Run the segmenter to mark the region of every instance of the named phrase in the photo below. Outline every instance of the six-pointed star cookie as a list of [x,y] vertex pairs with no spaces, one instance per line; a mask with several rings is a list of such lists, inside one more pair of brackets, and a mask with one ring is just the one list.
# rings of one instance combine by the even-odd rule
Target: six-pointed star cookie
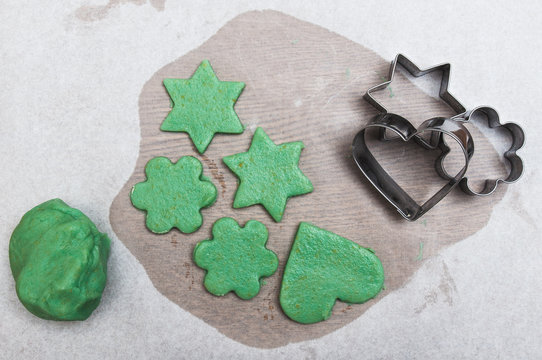
[[216,133],[230,133],[237,134],[242,133],[244,129],[234,109],[234,105],[245,86],[243,82],[234,82],[220,81],[216,76],[208,60],[204,60],[190,79],[164,79],[164,85],[174,104],[173,108],[161,125],[161,131],[184,132],[188,133],[198,151],[203,154]]
[[134,186],[130,195],[132,203],[136,208],[147,211],[146,222],[147,229],[159,234],[169,232],[173,226],[185,233],[191,233],[197,230],[202,224],[203,219],[200,210],[213,204],[216,199],[217,193],[216,187],[202,173],[202,163],[192,156],[184,156],[177,163],[173,163],[166,157],[157,157],[150,160],[145,167],[147,180],[139,183]]
[[240,181],[235,197],[233,208],[240,208],[258,204],[262,204],[277,223],[281,221],[288,198],[294,196],[312,192],[313,188],[312,183],[301,171],[298,166],[300,154],[304,146],[302,142],[294,142],[275,145],[262,128],[257,128],[248,152],[231,155],[223,158],[224,163],[239,177]]

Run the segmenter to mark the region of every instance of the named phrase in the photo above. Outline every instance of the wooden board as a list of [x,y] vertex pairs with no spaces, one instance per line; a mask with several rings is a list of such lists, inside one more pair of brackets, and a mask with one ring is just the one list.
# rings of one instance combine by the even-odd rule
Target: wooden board
[[[140,153],[133,173],[112,204],[110,218],[114,231],[145,268],[154,285],[164,296],[234,340],[256,347],[275,347],[322,336],[351,322],[388,294],[404,285],[425,259],[442,249],[475,233],[487,223],[492,208],[506,192],[501,188],[491,197],[481,198],[467,196],[457,189],[418,222],[410,223],[402,219],[362,176],[351,156],[351,143],[356,133],[377,112],[360,98],[363,92],[387,76],[390,58],[385,60],[362,46],[322,28],[274,11],[245,13],[232,20],[200,47],[158,70],[142,89],[139,101],[141,134]],[[348,305],[337,301],[332,317],[327,321],[311,325],[301,325],[290,320],[281,312],[278,297],[283,270],[299,221],[307,221],[373,249],[382,261],[386,275],[385,288],[377,298],[361,305]],[[251,219],[262,221],[269,229],[268,247],[277,253],[280,260],[279,269],[266,283],[257,297],[249,301],[240,300],[233,293],[219,298],[206,292],[201,283],[205,272],[194,265],[191,256],[195,243],[209,237],[212,224],[223,216],[231,216],[242,224]],[[129,192],[134,184],[145,180],[144,165],[153,157],[166,156],[175,161],[183,155],[197,156],[204,163],[204,174],[210,177],[219,190],[218,201],[211,207],[203,211],[204,223],[200,231],[187,235],[175,230],[163,235],[155,235],[144,228],[145,213],[131,206]],[[302,153],[300,167],[314,184],[314,193],[290,199],[282,222],[276,224],[260,205],[238,210],[231,208],[238,180],[221,161],[222,157],[247,150],[254,131],[260,125],[276,143],[302,140],[306,146]],[[158,128],[170,110],[170,100],[162,84],[164,78],[189,78],[203,59],[209,59],[220,80],[244,81],[247,85],[235,108],[246,129],[242,135],[217,135],[204,155],[198,155],[186,133],[163,133]],[[386,145],[374,143],[374,150],[385,168],[417,199],[427,198],[444,183],[433,170],[435,154],[411,144]],[[429,117],[452,114],[442,102],[424,93],[404,76],[399,75],[390,88],[378,94],[392,110],[413,119],[416,124]],[[476,173],[469,173],[480,179],[490,171],[501,172],[498,153],[479,131],[472,128],[476,142]]]

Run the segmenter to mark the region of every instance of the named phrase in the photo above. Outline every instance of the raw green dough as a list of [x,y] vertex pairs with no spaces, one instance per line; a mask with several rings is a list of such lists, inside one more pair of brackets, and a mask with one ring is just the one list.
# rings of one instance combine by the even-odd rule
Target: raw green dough
[[281,222],[288,197],[309,193],[313,191],[312,183],[301,171],[298,166],[301,151],[304,147],[303,142],[293,142],[275,145],[262,128],[257,128],[248,152],[235,154],[223,158],[224,163],[239,177],[240,181],[235,197],[233,207],[240,208],[258,204],[262,204],[276,222]]
[[301,222],[285,268],[280,293],[280,304],[285,314],[293,320],[307,324],[325,320],[330,316],[336,299],[349,303],[362,303],[376,296],[382,288],[384,281],[383,266],[372,250],[364,248],[349,240],[308,223]]
[[234,105],[246,85],[241,82],[230,82],[218,80],[208,60],[204,60],[190,79],[164,79],[164,85],[174,104],[173,108],[160,127],[162,131],[183,132],[188,133],[198,151],[203,154],[216,133],[226,133],[241,134],[244,129],[234,109]]
[[106,283],[107,263],[110,247],[110,240],[106,234],[100,233],[90,219],[80,211],[70,207],[59,199],[53,199],[37,206],[26,213],[12,234],[9,246],[9,254],[11,270],[16,283],[16,289],[19,299],[29,311],[40,318],[58,320],[86,320],[99,304]]
[[196,264],[207,271],[204,281],[204,285],[209,292],[218,296],[222,296],[233,290],[241,299],[250,299],[257,295],[260,289],[263,277],[271,276],[276,270],[278,266],[278,259],[275,253],[265,247],[268,237],[268,231],[263,223],[253,220],[248,221],[244,228],[240,227],[234,219],[226,217],[216,221],[212,228],[213,239],[203,241],[197,244],[194,250],[193,256]]
[[192,156],[186,156],[179,159],[177,163],[172,163],[167,157],[157,157],[150,160],[146,165],[145,169],[147,180],[134,186],[131,193],[131,201],[136,208],[147,211],[146,220],[146,225],[149,230],[159,234],[169,232],[173,226],[185,233],[191,233],[199,229],[202,224],[203,220],[200,210],[213,204],[217,196],[217,189],[209,179],[202,175],[203,169],[201,162]]

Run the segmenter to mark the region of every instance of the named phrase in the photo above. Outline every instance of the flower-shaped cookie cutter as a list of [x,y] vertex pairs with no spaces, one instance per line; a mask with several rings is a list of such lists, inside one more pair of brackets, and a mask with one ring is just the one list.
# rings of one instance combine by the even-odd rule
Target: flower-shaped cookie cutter
[[[509,184],[517,181],[522,176],[523,170],[523,162],[516,152],[524,146],[525,136],[523,129],[518,125],[511,122],[502,124],[496,110],[487,106],[481,106],[453,118],[453,120],[464,122],[469,122],[472,117],[480,113],[487,118],[489,128],[496,128],[501,127],[509,131],[512,139],[512,143],[508,150],[504,153],[504,157],[510,165],[510,169],[506,178],[486,179],[482,190],[476,191],[471,188],[468,183],[468,177],[464,177],[459,184],[462,190],[469,195],[486,196],[492,194],[497,188],[499,183]],[[443,166],[443,162],[437,162],[436,168],[439,175],[445,179],[453,179],[453,177],[447,173]]]

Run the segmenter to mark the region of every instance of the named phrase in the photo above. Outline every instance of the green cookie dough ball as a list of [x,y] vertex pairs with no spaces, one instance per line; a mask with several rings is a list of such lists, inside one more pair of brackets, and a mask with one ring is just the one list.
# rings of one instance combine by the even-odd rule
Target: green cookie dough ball
[[37,206],[26,213],[12,234],[9,247],[10,266],[16,283],[16,289],[19,299],[29,311],[40,318],[58,320],[86,320],[99,304],[106,283],[107,263],[110,247],[110,240],[107,235],[99,232],[91,220],[80,211],[70,207],[60,199],[53,199]]

